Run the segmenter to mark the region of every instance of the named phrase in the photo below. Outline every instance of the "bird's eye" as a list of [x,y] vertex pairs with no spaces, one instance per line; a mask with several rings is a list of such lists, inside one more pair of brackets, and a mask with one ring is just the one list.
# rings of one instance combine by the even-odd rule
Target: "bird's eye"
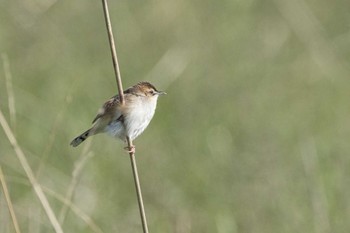
[[155,92],[154,90],[150,90],[149,92],[152,96],[153,94],[154,96]]

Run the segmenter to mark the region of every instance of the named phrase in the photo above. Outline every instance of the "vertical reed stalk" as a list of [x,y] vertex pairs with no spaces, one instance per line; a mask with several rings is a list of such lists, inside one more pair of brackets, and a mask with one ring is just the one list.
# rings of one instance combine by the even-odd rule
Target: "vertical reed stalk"
[[[125,104],[122,83],[119,67],[114,39],[110,19],[108,7],[107,0],[102,0],[103,7],[105,19],[111,51],[113,64],[114,69],[118,88],[119,95],[121,104]],[[129,152],[130,158],[133,174],[137,196],[142,225],[144,233],[148,233],[148,229],[145,211],[144,208],[141,190],[138,174],[136,163],[135,153],[131,151]],[[128,136],[127,138],[128,149],[133,147],[132,141]]]

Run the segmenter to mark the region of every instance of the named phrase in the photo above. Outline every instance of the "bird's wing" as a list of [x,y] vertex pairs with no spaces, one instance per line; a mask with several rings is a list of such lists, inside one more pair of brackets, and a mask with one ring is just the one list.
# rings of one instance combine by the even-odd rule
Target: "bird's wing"
[[117,95],[113,97],[106,102],[104,104],[99,110],[97,115],[92,122],[93,123],[94,123],[99,119],[105,116],[106,116],[107,119],[117,119],[121,118],[122,115],[120,111],[118,111],[118,106],[119,108],[120,104],[119,96]]

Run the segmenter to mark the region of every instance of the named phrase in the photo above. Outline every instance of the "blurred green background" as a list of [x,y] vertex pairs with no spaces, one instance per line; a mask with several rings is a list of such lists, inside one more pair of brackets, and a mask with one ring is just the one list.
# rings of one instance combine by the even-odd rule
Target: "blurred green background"
[[[116,42],[124,89],[144,79],[151,82],[159,89],[169,94],[160,98],[155,116],[145,133],[135,141],[138,166],[150,232],[216,232],[220,233],[243,232],[316,232],[350,233],[350,75],[350,2],[343,0],[296,1],[284,0],[164,1],[109,1],[111,17]],[[142,232],[129,158],[123,150],[123,144],[104,135],[98,135],[77,148],[69,147],[69,141],[87,129],[102,103],[117,92],[102,9],[101,1],[35,0],[1,0],[0,5],[0,107],[16,137],[65,232]],[[30,233],[54,231],[4,132],[0,128],[0,162],[21,231]],[[2,189],[0,195],[0,232],[15,232]],[[64,199],[73,203],[74,208],[63,204]]]

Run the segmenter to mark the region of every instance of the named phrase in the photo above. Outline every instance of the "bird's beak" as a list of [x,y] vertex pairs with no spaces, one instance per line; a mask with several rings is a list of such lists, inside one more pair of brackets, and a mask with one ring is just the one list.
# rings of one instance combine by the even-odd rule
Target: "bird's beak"
[[166,92],[162,91],[158,91],[157,94],[159,95],[163,95],[168,94]]

